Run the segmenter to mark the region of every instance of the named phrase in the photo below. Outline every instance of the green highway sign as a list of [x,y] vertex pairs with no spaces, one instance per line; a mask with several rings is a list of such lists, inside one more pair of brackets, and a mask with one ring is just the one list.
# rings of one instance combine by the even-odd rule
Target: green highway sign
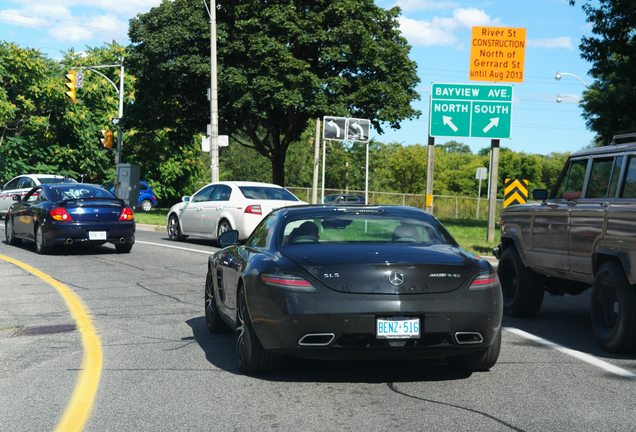
[[429,135],[434,137],[439,136],[490,138],[509,138],[511,129],[512,97],[512,85],[450,84],[444,83],[433,83],[431,92],[429,116]]

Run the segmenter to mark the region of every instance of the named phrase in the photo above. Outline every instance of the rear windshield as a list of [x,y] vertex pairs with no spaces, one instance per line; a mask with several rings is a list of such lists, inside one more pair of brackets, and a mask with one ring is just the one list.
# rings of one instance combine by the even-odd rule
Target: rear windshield
[[38,177],[39,182],[42,184],[49,184],[68,183],[78,183],[73,179],[69,178],[55,177]]
[[324,215],[326,216],[291,220],[286,223],[284,230],[283,245],[288,245],[306,243],[391,243],[402,244],[435,245],[456,244],[452,238],[438,222],[432,219],[422,219],[396,215],[370,214],[358,214]]
[[240,186],[239,188],[242,193],[247,199],[266,200],[275,200],[300,201],[293,194],[284,188],[280,188],[257,186]]
[[62,185],[51,188],[47,194],[51,200],[56,201],[70,200],[87,199],[117,199],[114,194],[99,186],[80,184],[69,184],[67,185]]

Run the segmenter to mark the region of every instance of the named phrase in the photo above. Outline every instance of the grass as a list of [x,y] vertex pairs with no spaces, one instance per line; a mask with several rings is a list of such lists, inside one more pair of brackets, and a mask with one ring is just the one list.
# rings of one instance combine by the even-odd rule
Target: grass
[[139,209],[135,213],[135,219],[137,223],[144,224],[158,225],[165,226],[167,222],[166,216],[167,218],[168,209],[164,208],[155,208],[148,212],[145,212]]
[[[445,218],[440,220],[442,223],[455,239],[464,249],[479,255],[492,255],[492,248],[496,246],[499,242],[499,226],[496,227],[495,238],[495,242],[489,242],[486,240],[487,234],[487,221],[483,220],[467,219],[457,219]],[[155,208],[149,212],[145,212],[138,210],[135,214],[136,223],[165,226],[168,208]]]
[[499,227],[496,225],[495,241],[491,242],[487,242],[487,221],[483,220],[463,219],[439,219],[442,223],[460,245],[465,249],[479,255],[492,255],[492,248],[496,246],[499,242]]

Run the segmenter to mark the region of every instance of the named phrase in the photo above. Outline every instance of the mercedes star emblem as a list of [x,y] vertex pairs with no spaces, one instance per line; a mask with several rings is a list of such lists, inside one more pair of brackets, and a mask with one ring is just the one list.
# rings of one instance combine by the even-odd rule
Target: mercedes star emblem
[[401,285],[403,283],[404,279],[403,274],[396,271],[392,271],[389,275],[389,281],[392,285],[397,286]]

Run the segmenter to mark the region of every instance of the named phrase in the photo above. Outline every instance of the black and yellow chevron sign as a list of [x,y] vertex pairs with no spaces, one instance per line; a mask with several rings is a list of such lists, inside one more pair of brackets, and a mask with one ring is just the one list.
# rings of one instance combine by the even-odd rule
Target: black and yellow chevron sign
[[506,208],[511,205],[518,204],[526,204],[528,197],[528,189],[529,181],[525,179],[514,179],[506,178],[504,184],[504,202],[503,207]]

